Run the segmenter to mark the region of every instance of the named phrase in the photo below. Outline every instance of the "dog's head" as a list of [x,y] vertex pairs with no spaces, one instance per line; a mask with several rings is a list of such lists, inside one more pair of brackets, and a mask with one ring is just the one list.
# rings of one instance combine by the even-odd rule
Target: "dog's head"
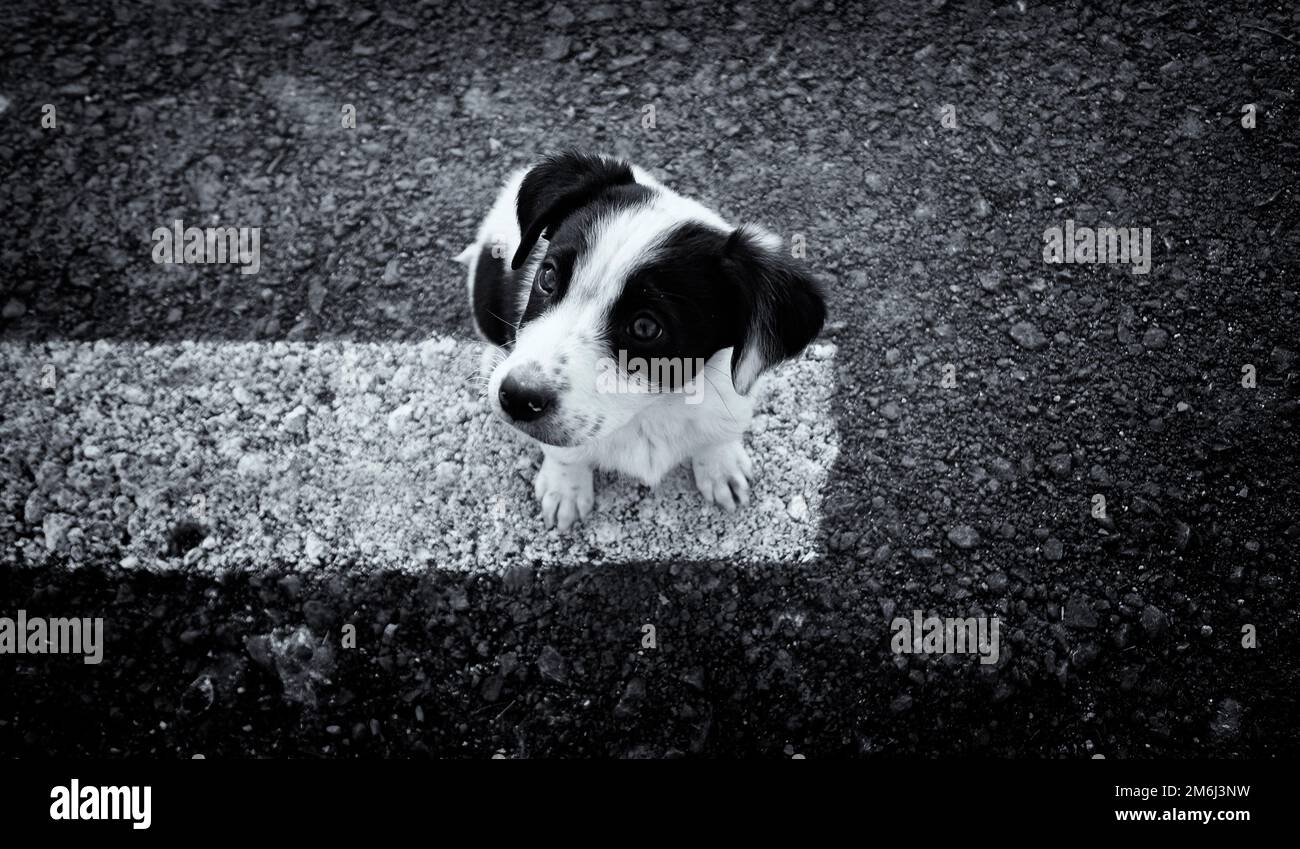
[[[576,446],[592,441],[628,423],[649,405],[691,402],[704,385],[730,382],[738,393],[747,394],[762,371],[800,352],[820,331],[826,311],[819,284],[783,253],[778,238],[753,227],[730,228],[715,212],[667,190],[643,175],[639,183],[628,163],[602,157],[568,154],[549,158],[526,173],[518,193],[517,208],[522,241],[511,262],[532,283],[511,350],[493,370],[487,393],[500,417],[538,441],[557,446]],[[708,362],[724,349],[732,349],[731,357]]]

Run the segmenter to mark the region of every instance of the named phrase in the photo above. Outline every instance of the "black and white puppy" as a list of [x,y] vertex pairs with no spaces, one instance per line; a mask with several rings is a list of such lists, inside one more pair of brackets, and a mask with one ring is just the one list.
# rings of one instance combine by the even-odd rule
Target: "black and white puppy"
[[826,314],[820,285],[788,256],[777,237],[754,226],[733,227],[711,210],[664,187],[643,170],[612,158],[566,152],[511,175],[479,229],[475,241],[455,259],[469,267],[469,293],[477,331],[493,345],[487,394],[497,416],[540,444],[545,458],[534,484],[546,526],[566,529],[593,509],[593,469],[619,471],[653,486],[677,465],[690,458],[697,486],[706,499],[729,511],[748,501],[753,466],[741,440],[752,418],[756,381],[768,367],[798,354],[820,331]]

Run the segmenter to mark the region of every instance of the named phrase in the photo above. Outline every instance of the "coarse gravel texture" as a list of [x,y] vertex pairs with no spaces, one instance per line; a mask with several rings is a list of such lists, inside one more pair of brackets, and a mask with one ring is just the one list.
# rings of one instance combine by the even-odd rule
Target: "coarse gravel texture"
[[[732,514],[707,507],[684,463],[655,489],[609,473],[598,475],[595,512],[567,534],[546,531],[532,493],[541,453],[492,414],[475,381],[484,346],[444,338],[416,344],[334,343],[56,343],[0,346],[0,402],[7,411],[0,430],[9,463],[0,481],[0,555],[9,566],[43,565],[53,557],[75,567],[116,563],[127,568],[218,570],[275,567],[313,572],[338,568],[399,569],[418,573],[437,568],[502,571],[519,564],[566,566],[641,559],[699,560],[711,555],[752,563],[798,561],[822,554],[817,524],[823,484],[837,454],[834,418],[830,414],[834,345],[820,343],[764,381],[747,447],[756,465],[751,508]],[[687,403],[686,395],[672,394],[660,403]]]
[[[532,8],[434,2],[399,11],[319,2],[177,8],[22,1],[6,6],[8,49],[0,57],[0,200],[10,237],[0,248],[0,341],[417,343],[434,335],[469,337],[462,279],[448,260],[466,243],[506,172],[563,146],[625,155],[734,220],[754,220],[803,243],[833,297],[825,341],[836,346],[831,414],[840,445],[816,515],[824,557],[751,566],[722,559],[514,565],[501,573],[337,568],[318,579],[260,564],[221,574],[46,565],[0,571],[0,608],[107,617],[107,661],[93,668],[74,658],[4,658],[0,665],[0,753],[115,755],[751,756],[980,755],[1048,757],[1271,756],[1298,753],[1300,498],[1297,493],[1300,323],[1297,319],[1300,10],[1290,3],[925,3],[545,4]],[[148,234],[174,220],[263,227],[263,271],[152,264]],[[889,621],[914,610],[941,616],[999,615],[1003,637],[999,662],[889,653]],[[1042,233],[1066,222],[1152,228],[1152,269],[1043,263]],[[36,477],[5,444],[6,473]],[[40,128],[43,104],[57,106],[58,129]],[[357,129],[340,126],[343,103],[357,107]],[[356,649],[338,643],[346,624],[357,627]]]

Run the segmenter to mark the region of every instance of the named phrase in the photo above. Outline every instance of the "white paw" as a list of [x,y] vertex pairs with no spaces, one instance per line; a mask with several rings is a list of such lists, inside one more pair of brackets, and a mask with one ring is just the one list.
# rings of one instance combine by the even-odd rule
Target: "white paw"
[[734,511],[738,505],[748,504],[753,465],[741,442],[737,440],[709,448],[692,458],[694,476],[697,487],[707,501],[714,503],[728,511]]
[[537,475],[534,484],[535,494],[541,505],[541,516],[547,528],[558,528],[562,531],[568,530],[576,521],[589,515],[594,506],[593,475],[590,467],[578,464],[564,464],[547,457]]

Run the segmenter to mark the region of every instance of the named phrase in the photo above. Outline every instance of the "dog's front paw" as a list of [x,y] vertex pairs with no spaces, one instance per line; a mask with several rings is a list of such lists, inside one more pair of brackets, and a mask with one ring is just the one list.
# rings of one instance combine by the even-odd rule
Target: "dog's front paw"
[[547,528],[558,528],[562,531],[569,529],[579,518],[586,518],[594,507],[593,478],[592,468],[578,464],[565,464],[546,456],[535,480],[535,494],[541,505],[541,516]]
[[714,503],[728,511],[734,511],[737,505],[744,505],[748,503],[753,464],[739,439],[706,449],[692,458],[694,476],[697,487],[707,501]]

